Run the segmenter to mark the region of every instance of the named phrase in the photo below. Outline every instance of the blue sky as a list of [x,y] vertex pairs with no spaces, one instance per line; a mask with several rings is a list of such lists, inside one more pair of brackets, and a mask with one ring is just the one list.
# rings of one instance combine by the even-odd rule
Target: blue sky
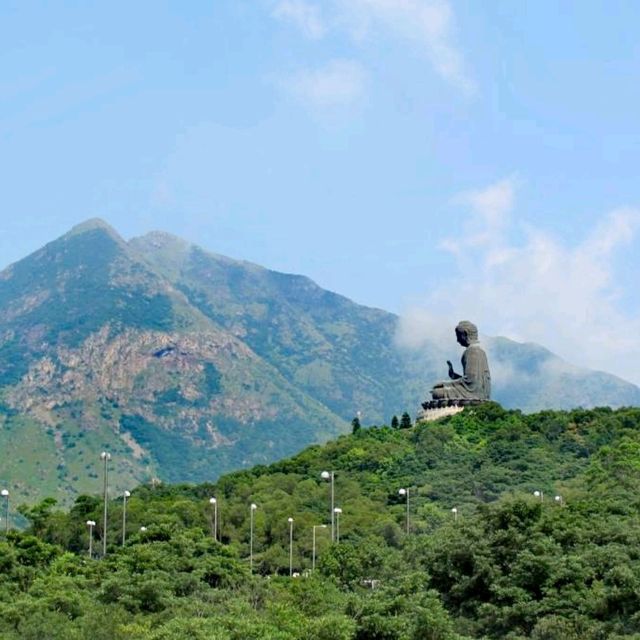
[[357,301],[403,314],[403,340],[416,341],[435,324],[474,318],[485,332],[541,342],[575,363],[605,369],[640,382],[639,223],[640,4],[627,2],[476,2],[469,0],[216,0],[185,2],[0,2],[0,244],[2,265],[15,261],[88,217],[102,216],[127,238],[157,228],[188,238],[213,251],[285,271],[301,273]]

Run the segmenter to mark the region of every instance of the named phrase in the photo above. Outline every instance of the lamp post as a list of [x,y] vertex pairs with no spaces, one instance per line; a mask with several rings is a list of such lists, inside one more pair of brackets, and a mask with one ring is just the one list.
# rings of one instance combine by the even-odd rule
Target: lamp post
[[398,492],[400,496],[406,496],[406,530],[407,536],[410,532],[410,502],[409,489],[401,488]]
[[558,503],[560,507],[564,506],[564,501],[562,496],[560,495],[556,495],[554,499],[556,503]]
[[3,489],[0,494],[5,500],[5,536],[9,535],[8,534],[9,526],[9,492],[7,489]]
[[111,459],[111,454],[107,452],[103,451],[100,456],[104,463],[103,479],[104,483],[104,502],[103,525],[103,556],[106,556],[107,540],[108,503],[108,463]]
[[544,495],[543,491],[539,490],[535,490],[533,493],[533,494],[535,497],[540,499],[540,503],[544,501]]
[[335,509],[334,507],[334,512],[336,520],[336,543],[340,543],[340,516],[342,513],[342,509],[337,507]]
[[321,478],[326,481],[330,481],[330,510],[331,532],[331,537],[332,543],[335,539],[335,475],[334,471],[323,471],[321,474]]
[[89,528],[89,547],[88,552],[89,558],[92,558],[93,540],[93,530],[95,526],[96,522],[92,520],[88,520],[87,519],[86,524]]
[[253,571],[253,548],[254,526],[254,513],[258,506],[253,502],[250,506],[250,568],[251,574]]
[[294,519],[290,516],[287,521],[289,525],[289,574],[291,578],[293,574],[293,527]]
[[318,525],[313,525],[313,534],[312,539],[313,537],[312,554],[312,571],[315,570],[316,560],[316,528],[327,528],[327,524],[322,524]]
[[454,506],[451,510],[452,513],[454,517],[454,522],[457,522],[458,513],[458,509],[455,507]]
[[123,509],[122,532],[122,545],[124,548],[126,541],[126,527],[127,505],[127,501],[131,494],[128,490],[125,490],[123,494]]
[[217,520],[218,522],[218,511],[217,500],[214,496],[209,499],[209,502],[212,507],[213,513],[212,528],[212,532],[214,541],[218,540],[217,532],[218,528]]
[[147,531],[147,527],[145,526],[141,526],[140,528],[140,532],[143,533],[145,533]]

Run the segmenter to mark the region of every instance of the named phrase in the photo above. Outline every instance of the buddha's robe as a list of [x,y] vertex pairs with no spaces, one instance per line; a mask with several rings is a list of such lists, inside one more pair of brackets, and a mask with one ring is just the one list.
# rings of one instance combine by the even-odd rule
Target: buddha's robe
[[432,399],[466,399],[489,400],[491,391],[491,382],[487,356],[478,343],[472,343],[463,353],[461,361],[463,368],[463,375],[453,380],[437,384],[432,390]]

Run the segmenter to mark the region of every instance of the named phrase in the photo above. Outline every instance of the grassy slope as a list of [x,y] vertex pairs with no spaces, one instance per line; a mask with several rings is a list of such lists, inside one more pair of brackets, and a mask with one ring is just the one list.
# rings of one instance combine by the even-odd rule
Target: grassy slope
[[74,422],[62,422],[54,428],[45,426],[28,417],[0,414],[0,450],[2,457],[0,468],[0,486],[10,489],[12,502],[33,504],[48,496],[56,498],[61,504],[70,504],[79,493],[98,493],[102,484],[101,469],[98,455],[101,450],[110,450],[114,457],[114,489],[120,491],[150,480],[154,473],[154,466],[139,466],[132,458],[129,449],[113,430],[86,430]]

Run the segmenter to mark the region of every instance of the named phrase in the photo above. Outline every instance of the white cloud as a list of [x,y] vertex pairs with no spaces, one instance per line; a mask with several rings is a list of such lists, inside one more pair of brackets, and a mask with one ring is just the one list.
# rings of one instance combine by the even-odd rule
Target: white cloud
[[[428,296],[425,307],[437,310],[453,322],[465,317],[477,323],[485,334],[502,335],[518,340],[538,342],[570,361],[583,366],[610,371],[640,384],[640,372],[637,367],[640,356],[640,316],[625,310],[617,284],[616,259],[626,245],[637,244],[640,225],[640,211],[632,208],[619,209],[606,214],[582,239],[566,243],[533,225],[512,221],[515,189],[512,180],[506,180],[479,191],[464,194],[456,200],[469,206],[469,217],[460,234],[442,245],[456,257],[457,269]],[[516,230],[523,239],[515,241]]]
[[401,316],[396,337],[396,345],[405,349],[419,349],[427,344],[445,348],[452,341],[453,330],[458,320],[452,321],[447,318],[440,316],[425,308],[414,307]]
[[504,224],[508,219],[514,205],[515,191],[516,185],[513,178],[507,178],[483,189],[470,191],[464,193],[457,197],[457,201],[468,204],[475,213],[482,217],[482,218],[489,227],[498,227]]
[[[469,247],[477,247],[491,245],[495,248],[503,238],[504,233],[509,223],[514,204],[515,192],[517,185],[515,178],[509,177],[483,189],[464,192],[454,198],[454,202],[468,207],[471,215],[465,226],[465,233],[453,238],[448,238],[441,243],[441,247],[455,254],[461,259]],[[496,262],[503,261],[510,255],[503,247],[503,251],[493,251],[492,260]]]
[[344,34],[354,42],[375,41],[379,33],[390,34],[409,45],[428,60],[436,73],[451,84],[468,93],[474,91],[474,85],[467,73],[463,55],[455,40],[455,16],[449,0],[326,0],[321,5],[305,0],[277,0],[271,4],[273,17],[295,24],[310,39],[319,39],[328,34]]
[[325,27],[319,7],[304,0],[279,0],[273,8],[273,16],[279,19],[291,22],[296,26],[308,37],[312,39],[321,39],[325,34]]
[[366,71],[357,61],[345,59],[337,59],[331,61],[321,68],[303,70],[286,79],[283,84],[294,96],[313,109],[324,110],[351,106],[360,101],[366,93],[367,77]]
[[375,33],[375,28],[389,31],[406,41],[413,44],[427,56],[436,72],[443,78],[455,86],[468,92],[472,91],[474,87],[465,70],[464,57],[455,43],[454,30],[454,13],[449,0],[335,0],[343,21],[350,25],[351,31],[359,39]]

